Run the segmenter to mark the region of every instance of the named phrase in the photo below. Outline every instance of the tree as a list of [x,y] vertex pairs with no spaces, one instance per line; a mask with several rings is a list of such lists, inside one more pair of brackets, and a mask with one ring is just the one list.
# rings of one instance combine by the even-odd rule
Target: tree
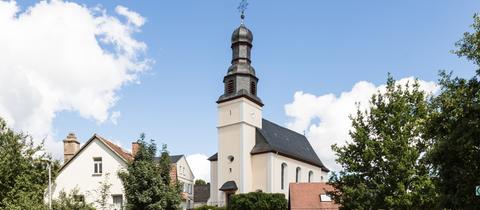
[[351,117],[353,128],[350,133],[352,141],[341,147],[333,144],[332,148],[336,153],[338,162],[344,169],[331,177],[330,182],[337,190],[329,193],[337,203],[341,204],[343,209],[433,209],[436,201],[435,186],[430,177],[428,166],[425,161],[424,156],[427,146],[422,137],[426,120],[429,112],[425,95],[419,88],[418,80],[412,85],[408,84],[404,87],[395,84],[395,80],[389,74],[385,93],[377,93],[370,99],[371,107],[366,111],[357,110],[356,116]]
[[98,206],[100,210],[106,210],[111,209],[111,206],[108,201],[109,201],[110,193],[110,189],[112,185],[109,181],[109,173],[107,173],[102,181],[99,182],[100,186],[96,191],[95,189],[96,194],[98,194],[94,197],[98,198],[95,201],[95,202]]
[[[434,110],[430,119],[428,132],[430,140],[433,142],[433,147],[429,155],[429,159],[434,166],[438,177],[438,188],[440,196],[439,203],[441,208],[462,209],[477,209],[480,205],[480,197],[475,197],[474,189],[476,185],[480,185],[480,72],[478,69],[476,75],[469,80],[456,77],[452,79],[452,73],[448,74],[444,72],[440,73],[441,78],[439,82],[442,91],[432,102],[432,110]],[[465,57],[480,66],[480,16],[474,15],[473,33],[465,33],[463,39],[455,44],[459,48],[455,53],[461,57]]]
[[159,161],[155,161],[155,155],[157,150],[156,145],[152,139],[149,144],[144,140],[146,135],[142,134],[137,142],[139,143],[139,149],[134,158],[134,161],[128,164],[127,169],[119,172],[119,176],[123,184],[127,201],[127,209],[136,210],[153,210],[174,209],[178,209],[181,200],[180,195],[181,185],[177,183],[172,183],[170,179],[170,161],[165,144],[162,149],[162,154]]
[[201,179],[197,179],[196,181],[195,179],[195,184],[193,185],[206,185],[206,181],[205,181]]
[[78,188],[75,188],[68,194],[64,191],[63,190],[59,192],[59,195],[57,199],[53,200],[52,204],[52,208],[55,210],[95,210],[95,209],[92,205],[85,203],[84,199],[83,198],[78,192]]
[[[0,118],[0,209],[40,209],[44,208],[44,198],[48,184],[48,171],[47,169],[48,161],[52,161],[52,159],[43,149],[43,144],[35,145],[31,137],[22,133],[17,133],[7,127],[6,122]],[[59,168],[58,162],[53,161],[52,166],[52,172]]]
[[233,195],[229,204],[228,209],[231,210],[285,210],[288,208],[288,204],[284,194],[278,193],[251,192],[246,194],[239,194]]

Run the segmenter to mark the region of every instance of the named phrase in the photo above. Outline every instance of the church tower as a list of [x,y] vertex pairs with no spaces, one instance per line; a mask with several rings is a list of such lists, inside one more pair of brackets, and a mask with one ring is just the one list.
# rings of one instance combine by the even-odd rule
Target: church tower
[[255,74],[255,71],[251,64],[251,53],[253,38],[253,34],[243,23],[243,15],[242,18],[242,23],[233,33],[231,39],[232,58],[231,65],[228,69],[227,73],[223,80],[224,86],[224,92],[219,98],[217,102],[218,106],[218,123],[217,127],[218,135],[218,163],[217,172],[218,182],[216,183],[218,191],[217,200],[223,203],[228,203],[230,194],[241,193],[247,193],[253,191],[252,186],[252,161],[250,152],[255,145],[255,141],[256,129],[261,129],[262,125],[262,108],[263,104],[261,100],[257,95],[257,87],[258,79]]

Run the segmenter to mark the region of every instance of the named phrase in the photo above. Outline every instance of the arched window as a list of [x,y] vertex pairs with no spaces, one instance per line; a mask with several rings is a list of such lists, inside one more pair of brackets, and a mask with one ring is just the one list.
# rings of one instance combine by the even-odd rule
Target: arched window
[[299,183],[300,182],[300,178],[301,174],[300,175],[301,171],[301,169],[302,168],[298,167],[296,169],[296,182]]
[[308,181],[309,183],[313,181],[313,171],[309,171],[308,177]]
[[285,187],[286,177],[287,169],[287,165],[286,163],[282,163],[281,168],[281,189],[283,190]]

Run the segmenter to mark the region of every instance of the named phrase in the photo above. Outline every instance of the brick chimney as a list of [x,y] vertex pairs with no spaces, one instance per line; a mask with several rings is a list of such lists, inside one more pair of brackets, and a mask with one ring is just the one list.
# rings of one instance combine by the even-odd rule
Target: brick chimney
[[135,157],[137,152],[139,151],[139,146],[140,146],[138,142],[132,142],[131,150],[133,158],[134,157]]
[[78,151],[80,148],[80,144],[77,139],[74,133],[69,133],[67,137],[63,140],[64,146],[64,163],[68,162]]

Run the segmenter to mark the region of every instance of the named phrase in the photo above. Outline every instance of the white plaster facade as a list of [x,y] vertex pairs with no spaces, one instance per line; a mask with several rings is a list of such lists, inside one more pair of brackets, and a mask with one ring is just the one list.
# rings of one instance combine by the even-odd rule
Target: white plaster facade
[[[64,166],[56,178],[55,181],[52,195],[53,199],[57,198],[61,190],[69,194],[75,188],[79,189],[79,194],[83,195],[86,202],[95,204],[95,200],[97,199],[99,194],[96,192],[100,187],[100,182],[104,181],[105,177],[108,173],[108,181],[111,185],[110,191],[109,204],[113,205],[113,196],[121,196],[124,203],[125,199],[122,182],[117,174],[118,171],[126,167],[126,160],[123,159],[113,151],[105,144],[97,138],[93,138],[85,147],[81,149],[77,155]],[[102,173],[94,173],[94,158],[101,158],[102,166]]]
[[182,183],[183,185],[184,200],[181,205],[182,209],[189,209],[193,208],[194,204],[193,200],[194,194],[194,189],[193,191],[195,177],[189,166],[185,156],[182,155],[180,159],[176,162],[174,163],[176,168],[178,181]]

